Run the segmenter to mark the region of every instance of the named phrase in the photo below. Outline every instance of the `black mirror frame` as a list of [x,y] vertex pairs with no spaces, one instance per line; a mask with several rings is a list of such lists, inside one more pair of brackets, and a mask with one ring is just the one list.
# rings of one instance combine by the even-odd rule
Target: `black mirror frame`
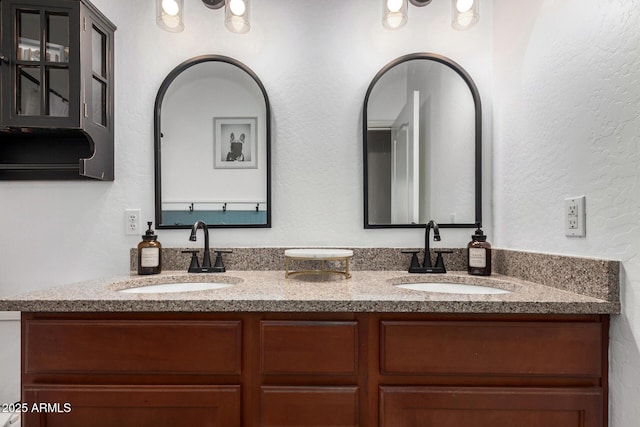
[[154,151],[155,173],[155,223],[157,229],[190,229],[192,225],[168,225],[162,224],[161,173],[161,108],[164,97],[170,85],[182,72],[195,65],[206,62],[222,62],[233,65],[245,72],[255,81],[263,95],[265,103],[266,137],[266,148],[267,152],[266,165],[266,199],[267,203],[266,218],[266,223],[262,224],[208,224],[208,228],[271,228],[271,116],[269,99],[264,86],[256,74],[248,67],[239,61],[229,57],[220,55],[203,55],[186,60],[173,69],[162,82],[157,94],[154,106]]
[[398,65],[411,60],[431,60],[441,63],[455,71],[464,81],[470,89],[475,108],[475,223],[450,224],[446,223],[438,224],[442,228],[476,228],[477,224],[482,225],[482,110],[479,92],[474,82],[468,73],[457,63],[442,55],[430,53],[415,53],[402,56],[388,63],[374,76],[366,92],[363,109],[363,160],[364,210],[364,229],[389,228],[424,228],[426,224],[369,224],[368,197],[368,175],[367,136],[368,127],[367,118],[367,107],[372,90],[381,77],[389,70]]

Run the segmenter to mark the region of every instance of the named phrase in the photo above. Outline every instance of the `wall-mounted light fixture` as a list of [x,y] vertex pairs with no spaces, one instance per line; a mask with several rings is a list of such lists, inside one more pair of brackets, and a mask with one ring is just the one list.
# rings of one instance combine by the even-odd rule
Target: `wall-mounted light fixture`
[[[392,30],[398,29],[405,25],[408,20],[408,2],[417,7],[422,7],[430,4],[432,0],[382,0],[383,4],[383,12],[382,23],[385,28]],[[479,20],[479,0],[452,0],[452,28],[459,30],[466,30],[476,24]]]
[[465,30],[470,28],[476,24],[479,20],[479,0],[452,0],[452,27],[457,30]]
[[156,23],[163,29],[170,32],[180,32],[184,30],[183,3],[184,0],[156,0]]
[[[225,6],[225,25],[227,29],[235,33],[247,33],[250,29],[250,0],[202,0],[203,4],[210,9],[219,9]],[[179,32],[184,30],[184,25],[183,10],[184,0],[156,0],[156,21],[159,27],[167,31],[174,32]]]
[[231,32],[238,33],[247,33],[250,29],[250,0],[226,0],[225,9],[225,25]]
[[401,28],[408,20],[408,0],[383,0],[383,10],[382,25],[388,29],[393,30]]

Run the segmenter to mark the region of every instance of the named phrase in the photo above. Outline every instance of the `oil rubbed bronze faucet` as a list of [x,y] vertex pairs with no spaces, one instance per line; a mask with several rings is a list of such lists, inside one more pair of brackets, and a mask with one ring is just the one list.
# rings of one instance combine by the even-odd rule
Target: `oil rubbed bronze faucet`
[[215,264],[211,266],[209,232],[207,224],[201,220],[197,220],[194,224],[191,230],[189,241],[197,241],[197,230],[202,227],[204,234],[204,249],[202,265],[199,264],[197,257],[198,250],[184,251],[182,253],[191,253],[192,255],[190,265],[188,269],[188,273],[217,273],[226,271],[224,264],[223,265],[222,253],[230,253],[233,251],[227,250],[218,250],[214,251],[216,254]]
[[437,255],[434,267],[431,261],[429,240],[430,230],[433,229],[434,235],[433,237],[434,241],[441,241],[438,224],[434,220],[430,220],[425,226],[425,239],[424,256],[422,266],[420,263],[417,255],[419,251],[408,250],[401,252],[412,254],[411,264],[408,271],[410,273],[446,273],[446,269],[443,261],[442,253],[451,253],[454,251],[448,250],[436,250]]

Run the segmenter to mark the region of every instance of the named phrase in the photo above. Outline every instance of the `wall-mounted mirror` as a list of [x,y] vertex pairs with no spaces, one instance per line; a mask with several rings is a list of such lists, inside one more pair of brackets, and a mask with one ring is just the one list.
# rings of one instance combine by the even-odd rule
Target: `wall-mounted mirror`
[[366,93],[363,111],[364,178],[364,228],[421,227],[433,218],[441,227],[470,228],[481,221],[481,105],[478,91],[472,79],[458,64],[440,55],[425,53],[417,53],[401,57],[391,62],[375,75]]
[[156,221],[157,228],[189,228],[198,220],[202,220],[212,227],[271,227],[270,172],[270,107],[265,89],[255,73],[243,64],[229,57],[214,55],[207,55],[190,59],[177,66],[164,80],[156,96],[154,122]]

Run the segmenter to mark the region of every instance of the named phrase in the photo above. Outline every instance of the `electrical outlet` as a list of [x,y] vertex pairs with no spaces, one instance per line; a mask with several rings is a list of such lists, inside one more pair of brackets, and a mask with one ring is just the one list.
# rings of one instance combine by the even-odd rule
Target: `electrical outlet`
[[585,211],[586,200],[585,196],[569,198],[565,199],[565,235],[569,237],[586,237],[586,209]]
[[141,222],[140,224],[141,210],[139,209],[126,209],[124,217],[125,227],[125,235],[141,235]]

